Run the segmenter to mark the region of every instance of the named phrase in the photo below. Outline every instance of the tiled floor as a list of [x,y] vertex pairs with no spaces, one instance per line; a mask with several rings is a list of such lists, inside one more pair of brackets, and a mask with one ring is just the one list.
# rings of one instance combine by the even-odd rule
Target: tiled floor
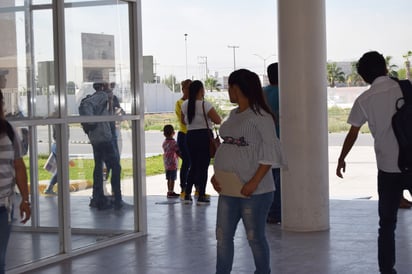
[[[295,233],[283,231],[279,225],[267,225],[267,233],[271,250],[272,273],[287,274],[361,274],[378,273],[376,240],[378,223],[377,213],[376,168],[372,146],[357,146],[348,157],[346,174],[343,180],[335,176],[336,161],[341,147],[329,147],[330,231],[309,233]],[[127,274],[131,273],[148,274],[178,273],[183,274],[207,274],[214,273],[216,252],[216,243],[214,235],[217,197],[213,196],[211,206],[183,205],[179,203],[166,203],[164,175],[146,177],[147,192],[148,235],[134,240],[86,254],[27,273],[34,274],[95,274]],[[58,253],[59,246],[56,234],[35,234],[13,233],[8,254],[8,266],[18,265],[17,260],[25,262]],[[87,204],[89,193],[79,193],[72,193],[72,221],[75,227],[95,227],[105,220],[113,220],[104,226],[115,230],[114,224],[127,229],[132,221],[127,211],[120,214],[114,212],[102,213],[89,210]],[[397,242],[397,269],[400,274],[412,274],[412,231],[412,210],[400,210],[398,215]],[[236,249],[232,274],[253,273],[254,269],[252,255],[245,237],[243,228],[240,223],[235,239]],[[47,213],[42,220],[53,224],[55,213],[55,201],[50,199],[42,202],[42,211]],[[78,234],[73,239],[73,246],[81,246],[99,240],[99,236]],[[215,194],[208,183],[208,193]],[[369,200],[355,199],[361,197],[373,197]]]
[[[217,198],[213,196],[211,206],[184,205],[180,203],[165,203],[164,196],[148,196],[149,234],[144,237],[77,257],[27,273],[34,274],[43,274],[72,273],[81,274],[104,273],[129,274],[127,273],[151,274],[174,273],[189,274],[193,273],[200,274],[214,273],[216,244],[214,234]],[[292,274],[305,273],[336,274],[343,273],[354,274],[377,273],[376,246],[377,222],[377,202],[368,200],[330,200],[330,231],[311,233],[295,233],[283,231],[279,225],[267,225],[267,235],[270,241],[272,273]],[[412,245],[412,234],[409,230],[412,224],[412,210],[400,210],[397,231],[398,273],[412,273],[412,262],[410,257]],[[235,257],[232,273],[253,273],[254,267],[252,256],[241,225],[239,225],[235,240]]]

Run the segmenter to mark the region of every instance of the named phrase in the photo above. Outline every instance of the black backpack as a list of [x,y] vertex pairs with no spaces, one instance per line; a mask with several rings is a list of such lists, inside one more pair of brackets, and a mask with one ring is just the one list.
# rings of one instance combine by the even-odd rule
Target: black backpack
[[[88,116],[96,114],[94,112],[93,106],[94,105],[90,104],[90,100],[93,100],[93,93],[91,96],[90,94],[81,100],[78,110],[79,110],[79,115],[84,116]],[[85,123],[85,122],[80,124],[84,132],[87,134],[91,131],[95,129],[97,127],[97,123]]]
[[[399,145],[399,149],[398,166],[402,173],[412,173],[412,86],[410,80],[400,80],[392,78],[399,83],[403,96],[396,101],[396,111],[392,118],[392,127],[397,140]],[[405,102],[400,107],[400,102]]]

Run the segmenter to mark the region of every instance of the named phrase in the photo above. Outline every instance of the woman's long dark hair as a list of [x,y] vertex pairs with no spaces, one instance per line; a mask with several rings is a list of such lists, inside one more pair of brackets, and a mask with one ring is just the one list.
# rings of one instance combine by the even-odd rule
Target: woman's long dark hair
[[249,104],[254,113],[262,115],[261,110],[262,108],[266,112],[270,114],[275,122],[277,122],[270,108],[267,104],[265,99],[263,95],[263,91],[260,80],[257,74],[253,72],[246,69],[240,69],[231,73],[228,80],[228,85],[237,85],[245,97],[248,98]]
[[204,87],[202,82],[198,80],[195,80],[190,84],[189,89],[188,108],[188,121],[190,125],[193,120],[195,115],[196,99],[198,94]]

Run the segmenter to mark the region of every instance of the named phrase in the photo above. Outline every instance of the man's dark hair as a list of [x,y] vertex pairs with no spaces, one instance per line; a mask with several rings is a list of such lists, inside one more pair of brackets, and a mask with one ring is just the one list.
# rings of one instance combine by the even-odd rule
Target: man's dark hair
[[270,84],[273,85],[278,85],[279,81],[278,72],[278,63],[273,63],[269,65],[267,69],[267,72]]
[[378,77],[387,75],[387,70],[386,63],[385,59],[383,55],[375,51],[371,51],[364,54],[359,60],[357,64],[357,70],[359,74],[366,82],[370,84]]

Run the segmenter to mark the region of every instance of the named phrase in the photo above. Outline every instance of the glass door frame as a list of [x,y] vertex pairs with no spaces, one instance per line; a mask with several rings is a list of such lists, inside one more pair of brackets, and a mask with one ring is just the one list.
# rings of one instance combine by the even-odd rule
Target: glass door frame
[[[132,145],[134,197],[134,232],[115,237],[87,246],[73,250],[71,243],[73,228],[71,228],[70,213],[70,194],[68,184],[58,189],[59,193],[58,205],[59,209],[59,223],[58,228],[60,247],[60,254],[9,269],[9,273],[18,273],[31,270],[48,264],[53,263],[75,256],[142,236],[147,234],[147,219],[145,169],[144,122],[143,71],[141,13],[141,0],[111,0],[89,1],[65,3],[61,0],[53,0],[51,4],[31,5],[32,0],[26,0],[25,4],[29,6],[27,20],[31,20],[33,11],[41,9],[51,9],[53,18],[54,71],[59,110],[59,117],[43,119],[33,118],[33,108],[29,108],[29,118],[12,122],[17,126],[29,126],[32,133],[30,140],[30,149],[37,142],[35,126],[56,124],[57,128],[57,138],[58,150],[62,153],[58,153],[58,182],[69,182],[69,174],[68,125],[72,123],[79,123],[85,120],[84,117],[72,116],[67,116],[66,70],[65,9],[72,7],[86,7],[124,3],[128,4],[129,16],[130,55],[132,106],[132,113],[127,115],[127,119],[132,122]],[[50,232],[50,228],[42,228],[39,224],[38,212],[39,208],[37,185],[37,171],[31,171],[31,190],[34,208],[33,220],[31,227],[15,227],[14,230],[28,232]],[[33,170],[37,168],[36,150],[30,151],[30,165]],[[35,79],[34,64],[31,60],[29,70],[27,73],[28,79]],[[29,50],[26,50],[26,54],[31,54],[32,60],[34,55],[32,34],[28,43]],[[35,102],[35,95],[33,92],[28,100],[29,106]],[[33,27],[32,23],[28,23],[29,29]],[[92,234],[94,229],[88,229]],[[22,9],[17,7],[13,11]]]

